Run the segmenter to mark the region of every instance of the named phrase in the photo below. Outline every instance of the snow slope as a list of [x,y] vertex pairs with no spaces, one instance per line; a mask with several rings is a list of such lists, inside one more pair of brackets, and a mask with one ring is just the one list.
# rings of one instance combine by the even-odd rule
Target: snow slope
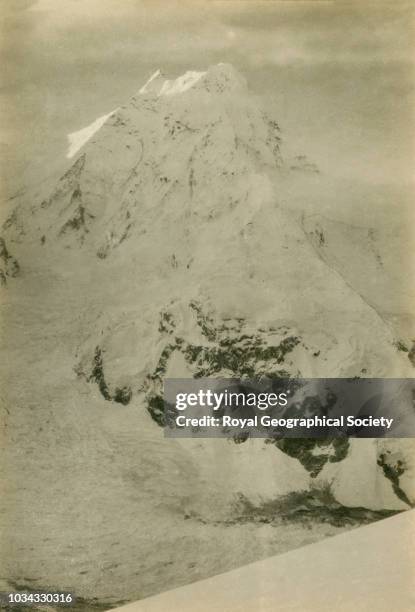
[[76,155],[79,151],[88,141],[103,125],[107,120],[117,109],[98,118],[89,125],[82,129],[72,133],[68,134],[68,138],[69,146],[67,154],[67,158],[70,159]]
[[363,612],[373,609],[379,612],[409,612],[415,608],[415,598],[413,589],[415,558],[413,543],[415,536],[415,512],[411,511],[375,524],[281,555],[147,599],[117,608],[115,612],[164,612],[167,608],[171,612],[254,612],[289,611],[348,612],[352,610]]

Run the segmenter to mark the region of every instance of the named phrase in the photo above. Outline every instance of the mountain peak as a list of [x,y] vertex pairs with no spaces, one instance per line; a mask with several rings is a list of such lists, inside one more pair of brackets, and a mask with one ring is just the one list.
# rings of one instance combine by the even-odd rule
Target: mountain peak
[[[175,79],[167,79],[160,69],[156,70],[139,90],[138,95],[156,98],[177,96],[191,90],[203,91],[211,94],[232,93],[247,90],[246,79],[229,63],[220,63],[211,66],[205,71],[197,71],[191,70],[187,71]],[[79,151],[120,108],[116,108],[106,114],[99,117],[87,126],[67,135],[69,145],[66,157],[71,160]]]
[[205,82],[211,84],[215,83],[221,85],[224,89],[233,90],[247,87],[245,78],[236,70],[232,64],[226,63],[218,63],[218,64],[210,66],[206,73]]
[[212,93],[221,93],[227,91],[233,91],[246,88],[246,81],[231,64],[225,63],[221,63],[211,66],[205,71],[199,71],[189,70],[175,79],[166,79],[159,69],[153,74],[139,91],[140,94],[151,94],[157,96],[169,96],[183,93],[193,88],[202,89]]
[[158,93],[160,86],[160,81],[163,82],[165,80],[162,74],[160,68],[154,72],[142,87],[139,91],[140,94],[154,93]]
[[193,87],[200,79],[206,75],[206,72],[200,71],[188,71],[174,80],[165,80],[158,95],[168,95],[179,94],[184,92]]

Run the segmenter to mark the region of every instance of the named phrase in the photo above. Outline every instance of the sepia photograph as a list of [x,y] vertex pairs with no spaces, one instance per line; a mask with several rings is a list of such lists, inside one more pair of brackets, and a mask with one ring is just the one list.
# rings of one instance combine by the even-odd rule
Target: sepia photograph
[[[414,610],[415,553],[415,354],[415,2],[407,0],[0,0],[1,97],[0,220],[0,609],[45,611],[206,612],[410,612]],[[230,384],[236,393],[262,392],[257,422],[275,427],[258,435],[246,430],[252,413],[221,409]],[[334,415],[341,426],[353,413],[358,429],[330,429]],[[280,417],[272,421],[267,407],[275,394]],[[187,431],[174,436],[171,424],[178,414]],[[320,418],[318,434],[299,418]],[[293,417],[301,431],[280,432]],[[213,433],[200,431],[199,415],[206,427],[224,427]],[[171,388],[181,402],[170,402]]]

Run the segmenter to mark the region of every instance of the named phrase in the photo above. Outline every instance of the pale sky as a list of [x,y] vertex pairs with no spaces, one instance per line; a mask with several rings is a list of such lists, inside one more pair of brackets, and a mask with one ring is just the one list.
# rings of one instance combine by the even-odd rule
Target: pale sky
[[78,130],[127,101],[159,67],[170,79],[188,70],[205,70],[211,63],[230,62],[245,75],[252,90],[260,94],[278,119],[286,140],[313,159],[324,172],[378,182],[386,181],[405,182],[411,178],[414,165],[415,53],[415,3],[411,1],[377,2],[362,0],[355,2],[230,0],[226,1],[124,0],[0,0],[2,57],[2,105],[3,113],[1,149],[4,172],[10,191],[51,173],[57,161],[64,160],[68,133]]

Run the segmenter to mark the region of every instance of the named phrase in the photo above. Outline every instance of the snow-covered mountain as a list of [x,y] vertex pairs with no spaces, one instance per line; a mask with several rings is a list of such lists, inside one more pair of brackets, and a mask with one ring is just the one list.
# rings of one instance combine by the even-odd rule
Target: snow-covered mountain
[[[369,270],[382,266],[374,233],[356,233],[351,247],[356,280],[342,268],[344,259],[336,251],[338,223],[307,213],[307,197],[302,211],[288,205],[289,187],[301,174],[318,176],[318,169],[301,154],[292,161],[284,159],[278,122],[263,110],[241,75],[230,65],[220,63],[204,72],[189,72],[175,80],[166,80],[159,71],[127,103],[71,137],[73,161],[59,180],[42,184],[38,192],[22,195],[3,227],[3,235],[21,265],[20,292],[27,282],[36,301],[36,287],[47,287],[49,318],[53,319],[53,304],[59,303],[65,363],[58,372],[76,372],[64,394],[84,393],[95,404],[113,410],[112,419],[122,419],[126,409],[130,419],[138,418],[140,436],[156,441],[145,450],[155,463],[162,442],[162,389],[164,377],[245,377],[274,376],[333,377],[412,377],[413,366],[383,314],[365,298],[357,260]],[[172,474],[164,464],[163,481],[168,499],[182,495],[184,485],[175,463],[179,456],[192,468],[186,500],[187,516],[220,521],[242,506],[260,514],[264,504],[304,491],[314,491],[312,506],[359,507],[382,511],[407,509],[415,500],[413,441],[387,440],[301,441],[296,447],[252,441],[242,444],[184,439],[168,446],[172,453]],[[99,417],[94,413],[95,426],[99,428]]]

